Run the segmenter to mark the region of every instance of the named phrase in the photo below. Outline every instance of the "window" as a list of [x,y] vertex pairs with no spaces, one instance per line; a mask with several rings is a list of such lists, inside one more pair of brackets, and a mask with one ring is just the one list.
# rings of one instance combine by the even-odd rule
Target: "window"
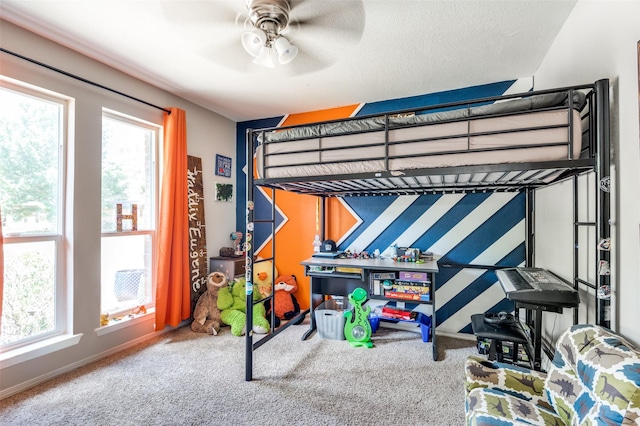
[[3,351],[64,333],[66,329],[66,293],[64,239],[64,205],[65,193],[63,185],[65,172],[66,126],[70,101],[60,96],[36,88],[23,86],[17,83],[0,78],[0,204],[5,259],[0,345]]
[[157,206],[157,151],[161,132],[158,126],[105,110],[102,122],[102,182],[101,193],[102,207],[101,276],[101,311],[113,318],[127,314],[143,306],[148,309],[154,303],[154,285],[155,233]]

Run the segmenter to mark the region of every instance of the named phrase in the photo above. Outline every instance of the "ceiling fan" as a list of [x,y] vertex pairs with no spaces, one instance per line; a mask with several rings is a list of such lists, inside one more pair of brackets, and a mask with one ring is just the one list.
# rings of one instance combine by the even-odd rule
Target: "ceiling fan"
[[254,31],[245,31],[242,35],[241,41],[244,48],[254,58],[253,63],[269,68],[275,67],[272,55],[272,50],[274,47],[280,64],[286,64],[292,61],[298,54],[298,48],[290,43],[281,33],[289,24],[289,14],[291,10],[291,4],[289,0],[246,0],[246,6],[249,12],[248,19],[254,27]]
[[[350,54],[349,48],[356,45],[362,36],[365,25],[365,9],[363,0],[228,0],[206,1],[181,1],[163,0],[161,4],[167,20],[176,26],[176,33],[181,34],[189,42],[196,40],[202,47],[202,55],[224,67],[241,72],[252,73],[264,66],[277,69],[278,74],[297,75],[314,72],[324,68],[339,60],[341,56]],[[275,68],[284,62],[289,65]]]
[[300,74],[321,69],[338,59],[340,54],[346,54],[348,46],[356,44],[363,34],[365,22],[364,0],[317,1],[305,0],[242,0],[245,4],[245,11],[236,16],[236,26],[244,18],[244,31],[238,35],[244,49],[253,59],[253,63],[266,68],[275,68],[277,64],[291,64],[286,68],[288,74]]

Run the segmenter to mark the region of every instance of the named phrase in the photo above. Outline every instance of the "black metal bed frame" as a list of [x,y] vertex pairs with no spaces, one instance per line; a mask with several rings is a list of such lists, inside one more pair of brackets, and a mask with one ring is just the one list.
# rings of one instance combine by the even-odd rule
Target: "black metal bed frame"
[[[429,194],[428,193],[492,192],[505,191],[526,192],[526,266],[534,265],[534,230],[533,215],[536,189],[573,178],[574,254],[574,285],[576,289],[587,287],[597,295],[599,287],[611,284],[609,275],[599,275],[597,270],[600,260],[609,261],[609,252],[596,250],[595,269],[596,283],[579,277],[578,262],[579,256],[578,229],[585,225],[595,229],[596,245],[602,238],[610,236],[610,194],[602,189],[600,183],[610,175],[609,79],[603,79],[591,84],[491,98],[437,105],[419,110],[425,111],[480,104],[529,95],[565,91],[569,93],[569,108],[573,107],[572,90],[588,90],[586,114],[580,118],[588,120],[589,149],[587,158],[572,158],[571,138],[567,144],[567,160],[520,163],[509,163],[422,169],[360,173],[338,175],[256,179],[252,173],[258,136],[277,128],[248,130],[246,136],[247,158],[246,197],[247,205],[246,234],[249,242],[257,223],[271,224],[272,246],[271,256],[254,262],[272,261],[275,266],[276,234],[276,192],[281,190],[321,197],[323,204],[326,197]],[[578,217],[578,176],[591,172],[595,173],[596,219],[592,222],[579,222]],[[277,329],[272,326],[270,333],[255,342],[249,326],[246,335],[245,381],[253,379],[253,351],[277,335],[310,311],[306,310]],[[254,216],[254,190],[258,187],[271,188],[273,197],[271,218],[257,220]],[[252,310],[254,305],[273,299],[273,294],[254,303],[251,298],[254,250],[253,244],[249,244],[246,254],[247,302],[246,306],[247,324],[253,324]],[[609,327],[609,300],[597,299],[595,316],[598,324]],[[385,133],[388,142],[389,116],[418,110],[399,110],[385,114]],[[572,136],[572,114],[568,114],[567,134]],[[578,322],[578,310],[574,308],[574,322]],[[334,120],[316,124],[327,124],[346,120]],[[274,324],[273,309],[270,322]]]

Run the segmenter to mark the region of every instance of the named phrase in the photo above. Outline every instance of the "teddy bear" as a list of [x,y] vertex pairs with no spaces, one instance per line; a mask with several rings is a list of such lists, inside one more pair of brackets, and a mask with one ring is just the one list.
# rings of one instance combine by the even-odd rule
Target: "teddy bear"
[[258,289],[258,293],[264,298],[269,296],[272,291],[273,278],[278,274],[277,268],[273,265],[272,261],[261,261],[259,257],[254,263],[253,270],[253,285]]
[[[241,336],[246,333],[246,280],[243,276],[234,280],[232,285],[219,289],[217,305],[221,312],[221,318],[223,323],[230,326],[232,335]],[[259,334],[266,334],[270,329],[270,325],[266,317],[266,310],[263,304],[260,303],[253,306],[253,332]],[[262,299],[259,293],[254,291],[252,293],[254,301]]]
[[[300,307],[298,302],[293,293],[298,289],[295,275],[284,275],[276,278],[274,286],[274,299],[275,325],[277,328],[282,320],[289,320],[295,316],[300,312]],[[266,309],[270,312],[269,305]]]
[[221,313],[217,303],[219,292],[221,288],[228,288],[228,281],[226,275],[220,272],[211,272],[207,278],[207,288],[200,296],[195,306],[193,314],[194,319],[191,325],[192,331],[197,332],[207,333],[211,335],[217,335],[221,327]]

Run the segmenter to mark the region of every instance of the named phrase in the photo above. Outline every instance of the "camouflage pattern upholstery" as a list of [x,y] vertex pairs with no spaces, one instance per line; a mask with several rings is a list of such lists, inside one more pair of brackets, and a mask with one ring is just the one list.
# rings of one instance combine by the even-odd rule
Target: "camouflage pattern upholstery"
[[620,337],[601,327],[582,325],[575,325],[562,335],[557,344],[555,356],[546,381],[546,390],[550,403],[567,424],[597,425],[601,424],[614,425],[640,424],[640,352]]
[[575,325],[565,332],[558,340],[552,366],[547,374],[507,364],[488,361],[481,357],[473,356],[468,358],[465,366],[466,378],[466,419],[468,425],[617,425],[640,424],[640,353],[620,337],[601,327],[589,325]]
[[565,425],[549,404],[545,391],[545,384],[546,374],[509,364],[489,361],[480,357],[473,356],[467,358],[465,367],[467,395],[465,405],[467,424],[472,425],[493,425],[551,424]]

